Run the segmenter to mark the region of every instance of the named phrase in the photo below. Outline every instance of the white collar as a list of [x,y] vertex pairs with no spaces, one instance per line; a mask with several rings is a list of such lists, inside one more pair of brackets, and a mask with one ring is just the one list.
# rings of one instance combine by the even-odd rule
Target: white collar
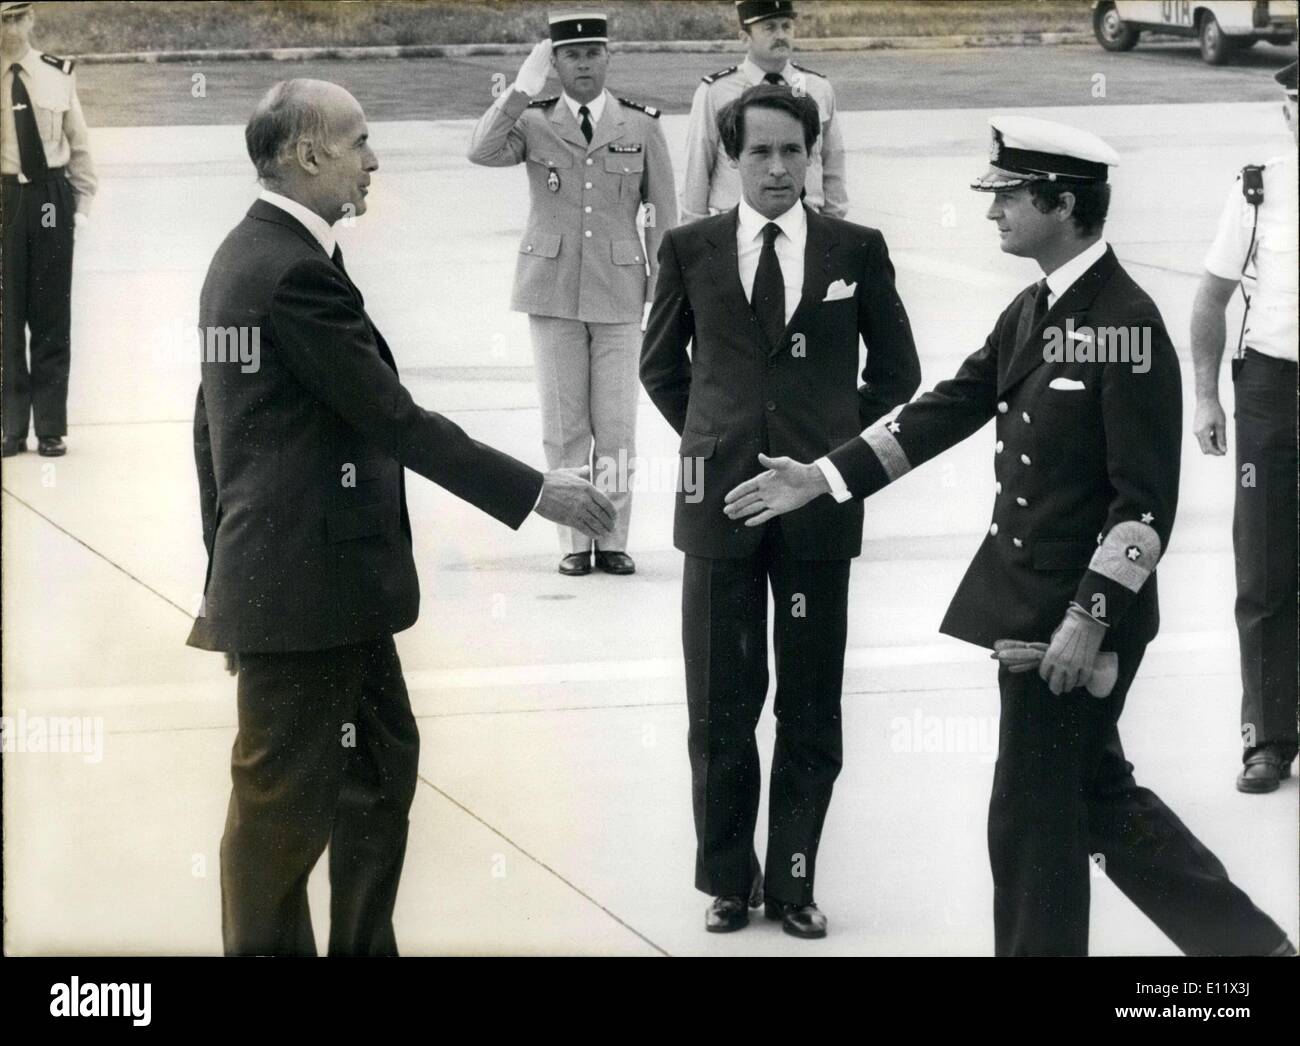
[[1108,245],[1104,238],[1099,239],[1045,277],[1053,304],[1090,268],[1105,255]]
[[336,237],[331,225],[317,214],[296,201],[264,188],[259,195],[260,199],[273,205],[284,211],[297,220],[307,229],[323,248],[326,254],[332,257],[336,244]]
[[803,208],[802,201],[798,201],[784,213],[772,219],[767,218],[750,205],[742,196],[738,208],[738,236],[742,242],[751,242],[757,238],[769,222],[775,222],[784,234],[794,243],[800,243],[806,236],[806,216]]
[[11,62],[6,62],[3,73],[9,75],[10,68],[14,65],[18,65],[31,75],[38,68],[40,53],[34,48],[29,45],[27,49],[21,57]]
[[[767,72],[760,67],[747,55],[741,64],[742,71],[751,84],[758,84],[763,83]],[[787,85],[793,85],[795,72],[791,61],[787,60],[786,64],[779,74],[785,81]]]
[[[600,94],[590,102],[586,103],[593,128],[601,119],[605,106],[607,92],[603,90]],[[579,125],[582,121],[578,111],[581,104],[566,93],[568,92],[563,92],[561,97]]]

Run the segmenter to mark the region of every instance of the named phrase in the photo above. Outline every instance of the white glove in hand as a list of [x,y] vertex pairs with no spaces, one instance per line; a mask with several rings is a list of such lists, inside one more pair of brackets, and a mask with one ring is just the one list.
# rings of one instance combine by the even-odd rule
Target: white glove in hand
[[514,84],[515,88],[531,97],[540,93],[545,86],[551,69],[552,44],[548,38],[536,44],[520,68]]

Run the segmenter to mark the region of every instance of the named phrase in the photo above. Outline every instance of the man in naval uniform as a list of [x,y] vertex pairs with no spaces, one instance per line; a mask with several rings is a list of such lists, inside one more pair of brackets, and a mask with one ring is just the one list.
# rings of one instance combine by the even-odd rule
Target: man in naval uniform
[[[1283,931],[1230,881],[1222,864],[1152,792],[1135,784],[1116,725],[1148,642],[1159,629],[1155,567],[1168,543],[1177,503],[1181,408],[1178,359],[1155,304],[1122,267],[1101,234],[1109,202],[1108,169],[1119,161],[1111,147],[1093,135],[1056,123],[1012,115],[993,119],[992,167],[971,186],[995,195],[987,216],[999,229],[1002,251],[1036,260],[1046,277],[1020,293],[1000,316],[984,345],[964,362],[956,375],[812,464],[762,457],[768,471],[730,491],[726,514],[758,524],[829,492],[837,502],[867,496],[996,420],[994,519],[941,624],[942,632],[996,651],[1001,697],[1000,736],[987,829],[994,884],[995,947],[997,955],[1082,955],[1088,952],[1089,855],[1104,855],[1104,872],[1186,954],[1295,954]],[[1103,649],[1118,655],[1118,679],[1103,700],[1084,690]]]
[[[40,454],[49,457],[65,454],[66,409],[70,364],[71,294],[74,230],[86,221],[97,183],[89,150],[88,132],[76,90],[73,60],[40,53],[29,46],[34,17],[30,2],[0,2],[0,180],[3,198],[3,457],[26,452],[29,421],[33,420]],[[30,332],[30,369],[28,362],[28,328]]]
[[[550,37],[535,46],[511,87],[499,97],[474,128],[468,159],[484,166],[526,165],[531,199],[529,220],[519,247],[511,308],[528,314],[536,368],[546,458],[551,467],[592,465],[592,479],[616,506],[617,522],[612,535],[594,543],[594,567],[615,575],[633,574],[636,565],[627,553],[634,471],[640,330],[654,290],[659,240],[676,222],[673,171],[656,109],[613,96],[604,87],[609,60],[606,16],[589,12],[550,15]],[[593,541],[575,529],[561,528],[561,574],[586,575],[593,569]],[[560,97],[537,98],[553,66],[564,88]],[[637,218],[644,205],[644,244],[638,233]]]
[[[1237,589],[1235,612],[1239,641],[1242,685],[1241,718],[1244,766],[1236,781],[1239,791],[1258,794],[1275,791],[1290,772],[1297,750],[1297,692],[1300,687],[1297,652],[1297,337],[1297,274],[1300,269],[1297,246],[1297,154],[1294,148],[1258,168],[1246,168],[1229,191],[1193,308],[1191,339],[1198,396],[1193,430],[1204,454],[1223,455],[1227,452],[1226,422],[1218,391],[1227,304],[1244,280],[1249,299],[1240,356],[1232,361],[1236,438],[1235,502],[1233,532]],[[1275,75],[1285,92],[1284,110],[1294,142],[1300,134],[1297,112],[1297,62]]]
[[741,200],[741,182],[735,165],[725,154],[717,123],[717,113],[751,87],[764,82],[788,86],[797,94],[806,94],[817,103],[822,129],[813,148],[807,175],[805,204],[827,217],[845,218],[848,210],[844,147],[836,115],[835,93],[827,78],[791,61],[796,15],[791,0],[736,0],[741,39],[748,53],[741,63],[704,77],[694,95],[687,135],[687,155],[680,210],[683,223],[731,210]]

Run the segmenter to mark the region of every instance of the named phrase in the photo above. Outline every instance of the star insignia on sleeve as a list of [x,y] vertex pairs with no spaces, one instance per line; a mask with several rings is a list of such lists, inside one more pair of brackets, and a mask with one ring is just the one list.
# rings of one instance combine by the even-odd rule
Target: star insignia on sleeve
[[1149,525],[1153,522],[1154,518],[1153,514],[1149,512],[1144,512],[1141,517],[1141,523]]
[[1128,546],[1125,553],[1127,558],[1131,561],[1136,561],[1141,558],[1142,552],[1136,545],[1132,546]]
[[889,433],[896,434],[901,431],[901,427],[897,421],[890,421],[887,426]]

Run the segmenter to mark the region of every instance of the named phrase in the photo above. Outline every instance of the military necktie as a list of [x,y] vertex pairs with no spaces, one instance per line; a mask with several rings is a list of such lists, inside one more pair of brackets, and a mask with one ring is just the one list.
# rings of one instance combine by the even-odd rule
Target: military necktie
[[590,143],[593,136],[593,129],[590,120],[590,112],[587,106],[579,106],[578,111],[582,118],[580,126],[582,132],[587,142]]
[[15,62],[10,68],[13,77],[12,98],[17,140],[19,148],[21,173],[30,181],[43,180],[48,173],[48,166],[28,91],[19,75],[20,65]]
[[763,78],[765,82],[779,86],[784,84],[784,79],[779,73],[767,73]]
[[776,237],[782,232],[776,223],[768,223],[763,230],[764,243],[755,275],[751,299],[752,309],[772,349],[779,347],[785,326],[785,288],[782,270],[774,246]]

